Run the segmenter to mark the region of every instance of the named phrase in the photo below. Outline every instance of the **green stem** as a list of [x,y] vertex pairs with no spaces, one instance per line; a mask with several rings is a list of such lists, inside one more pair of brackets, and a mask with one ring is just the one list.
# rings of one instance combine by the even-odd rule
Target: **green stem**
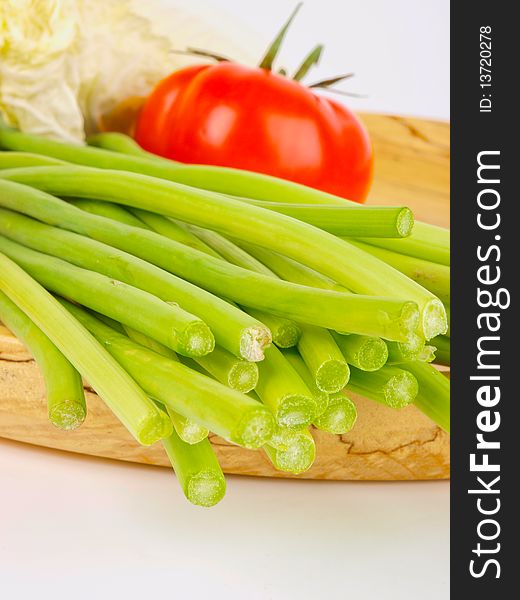
[[316,402],[316,417],[318,417],[325,412],[329,404],[329,394],[321,390],[317,387],[315,379],[309,370],[303,359],[299,353],[294,347],[283,352],[284,356],[311,392]]
[[302,63],[293,76],[293,80],[297,81],[301,81],[312,67],[318,64],[322,54],[324,47],[322,44],[318,44],[317,46],[312,49],[310,53],[306,56]]
[[363,371],[376,371],[383,367],[387,361],[388,357],[388,349],[386,344],[382,339],[377,337],[363,336],[353,334],[346,336],[338,334],[333,334],[334,339],[339,347],[348,364],[349,364]]
[[351,377],[347,385],[347,389],[392,408],[397,409],[403,408],[413,402],[417,396],[419,388],[417,380],[411,372],[394,366],[385,365],[377,371],[371,372],[362,371],[354,367],[351,368]]
[[66,162],[39,154],[35,154],[26,152],[18,152],[14,151],[8,152],[4,152],[0,151],[0,170],[5,169],[39,166],[54,166],[66,164]]
[[338,284],[331,279],[304,265],[287,257],[282,255],[251,244],[241,243],[242,247],[272,272],[284,280],[306,286],[341,292],[350,291]]
[[[183,416],[169,408],[166,408],[172,422],[174,428],[181,440],[189,444],[194,444],[199,442],[207,437],[209,432],[208,429],[200,425],[191,419]],[[123,331],[131,340],[153,351],[174,361],[178,361],[177,355],[169,348],[161,344],[155,340],[128,326],[124,326]],[[105,323],[114,328],[112,323]],[[116,326],[116,332],[120,329]]]
[[291,217],[338,236],[355,237],[402,238],[410,235],[414,224],[413,212],[408,207],[384,207],[368,206],[361,210],[357,207],[329,205],[309,205],[290,203],[270,202],[247,199],[240,199],[245,203],[274,211]]
[[135,173],[63,166],[65,167],[37,167],[0,172],[1,177],[27,184],[57,195],[88,197],[111,201],[149,210],[200,226],[219,230],[229,235],[282,253],[325,274],[358,294],[381,296],[414,302],[420,307],[419,331],[428,339],[446,331],[446,317],[443,305],[435,296],[385,263],[349,243],[307,224],[283,215],[223,196]]
[[[221,258],[217,251],[207,244],[188,229],[165,217],[146,211],[135,209],[133,211],[145,225],[152,230],[168,238],[216,257]],[[257,310],[252,309],[245,311],[267,327],[271,331],[272,339],[279,347],[289,347],[296,344],[300,335],[300,328],[292,321]],[[91,211],[102,216],[111,216],[104,214],[102,207],[94,207],[93,203],[104,205],[100,202],[90,201]],[[112,218],[125,224],[125,219],[113,213]],[[213,232],[197,228],[201,232],[224,238]],[[240,383],[240,376],[237,372],[233,377],[234,382]],[[236,250],[244,255],[248,254],[235,246]],[[228,246],[234,246],[231,242],[225,241]],[[119,209],[133,218],[126,210]],[[248,269],[243,263],[238,265]],[[254,375],[250,368],[249,374]],[[234,265],[237,262],[231,261]],[[215,377],[220,381],[219,377]]]
[[193,504],[205,507],[211,507],[218,503],[225,496],[226,486],[224,475],[209,441],[205,439],[193,445],[184,442],[174,430],[171,436],[162,442],[186,498]]
[[248,448],[258,448],[268,441],[273,431],[274,425],[272,417],[268,410],[249,397],[229,388],[210,378],[193,371],[179,362],[169,359],[134,342],[109,327],[82,309],[69,303],[65,303],[68,309],[106,348],[110,353],[122,366],[143,388],[152,397],[178,413],[193,420],[221,436],[235,443]]
[[[107,243],[98,243],[81,236],[67,237],[65,246],[57,246],[59,255],[67,256],[69,260],[88,267],[102,270],[105,275],[133,283],[166,301],[174,301],[183,306],[188,306],[205,321],[209,323],[218,343],[237,356],[242,356],[248,360],[262,360],[264,348],[270,341],[270,333],[262,324],[225,301],[181,279],[136,258],[140,251],[149,246],[150,252],[142,251],[142,258],[149,258],[149,253],[161,258],[157,262],[170,263],[171,255],[168,251],[169,245],[175,243],[166,241],[163,250],[163,238],[154,233],[120,224],[82,211],[64,202],[47,195],[34,196],[34,190],[18,186],[16,194],[0,196],[0,203],[35,216],[51,223],[58,223]],[[25,243],[37,245],[49,252],[52,237],[40,235],[36,238],[28,237]],[[54,239],[62,239],[66,231],[52,228]],[[114,242],[129,254],[108,246]],[[134,326],[132,309],[130,326]],[[0,182],[0,190],[4,182]]]
[[[190,230],[218,256],[237,266],[262,274],[276,278],[275,274],[254,258],[235,244],[216,232],[194,226],[187,226]],[[279,348],[287,348],[296,345],[301,335],[301,330],[295,322],[288,319],[259,310],[248,308],[247,312],[266,325],[271,331],[273,341]]]
[[[415,329],[418,316],[416,304],[411,302],[349,294],[296,285],[240,268],[146,230],[127,226],[83,211],[50,195],[28,187],[0,179],[0,205],[29,215],[47,223],[56,224],[124,251],[169,271],[176,271],[176,297],[179,304],[188,306],[209,324],[219,344],[235,354],[250,360],[262,360],[262,349],[270,340],[267,329],[255,320],[224,301],[217,299],[184,281],[189,281],[224,297],[229,297],[243,305],[261,309],[290,319],[296,316],[300,321],[337,330],[377,336],[396,341],[406,341]],[[237,331],[237,319],[250,323]],[[232,350],[229,339],[241,341]],[[107,268],[107,260],[102,260],[99,267]]]
[[278,449],[268,445],[264,446],[264,450],[276,469],[294,474],[300,474],[308,470],[312,465],[315,459],[316,449],[314,440],[311,434],[308,430],[304,429],[294,433],[285,449],[280,448]]
[[195,421],[180,414],[170,409],[166,409],[172,421],[174,428],[174,430],[182,441],[190,445],[197,444],[208,437],[209,431],[207,428],[200,425]]
[[311,392],[296,372],[287,361],[279,350],[274,345],[266,350],[264,361],[258,364],[259,370],[259,379],[255,390],[261,400],[272,412],[278,425],[294,429],[305,427],[311,423],[316,413],[317,407]]
[[220,234],[216,232],[193,225],[188,225],[188,228],[201,240],[214,251],[218,257],[220,257],[237,266],[259,273],[275,278],[275,274],[263,264],[237,245]]
[[136,156],[142,158],[160,161],[165,159],[145,150],[131,137],[121,133],[115,132],[104,132],[91,135],[87,137],[87,143],[91,146],[98,146],[104,149],[117,153]]
[[301,327],[291,320],[254,309],[250,308],[246,310],[250,315],[262,322],[271,332],[273,342],[280,348],[288,348],[296,346],[301,336]]
[[302,334],[298,343],[298,350],[315,381],[317,388],[327,393],[335,393],[344,388],[349,379],[350,369],[341,351],[328,330],[306,325],[302,329]]
[[434,421],[440,427],[449,433],[450,431],[450,383],[448,378],[432,366],[422,362],[407,362],[402,367],[415,376],[419,384],[419,392],[415,400],[415,406]]
[[244,393],[250,392],[256,387],[259,377],[259,373],[257,363],[246,361],[236,357],[217,345],[212,353],[204,357],[197,358],[194,360],[219,382],[231,388]]
[[420,222],[416,222],[412,234],[406,238],[400,239],[385,239],[369,237],[360,238],[360,241],[385,249],[391,250],[398,253],[446,266],[450,266],[450,246],[449,231],[443,228],[427,224]]
[[268,70],[272,70],[274,60],[276,59],[283,41],[289,28],[301,7],[303,3],[299,2],[291,14],[289,18],[283,26],[267,50],[259,65],[259,68]]
[[337,393],[331,395],[329,399],[329,405],[324,413],[315,419],[313,425],[317,428],[326,432],[338,435],[342,435],[349,432],[354,426],[357,419],[357,410],[355,405],[351,399],[344,393]]
[[449,266],[444,265],[418,258],[397,253],[397,252],[373,246],[357,241],[350,240],[350,242],[387,263],[418,283],[438,297],[445,304],[450,302],[450,270]]
[[[9,256],[46,288],[136,329],[178,352],[189,356],[206,355],[214,349],[214,339],[210,330],[202,320],[174,305],[161,300],[152,294],[127,284],[115,278],[87,269],[94,266],[102,270],[105,263],[101,264],[102,253],[95,253],[100,244],[77,235],[42,224],[12,212],[0,209],[0,234],[8,235],[11,239],[0,236],[0,251]],[[41,250],[64,256],[88,268],[81,268],[54,256],[38,251],[12,241],[13,239]],[[84,261],[72,256],[78,250]],[[119,270],[124,270],[124,263],[120,263]]]
[[138,218],[121,206],[113,203],[81,198],[76,198],[72,199],[68,198],[67,201],[71,204],[86,212],[117,221],[130,226],[150,229]]
[[89,383],[140,444],[149,445],[170,435],[172,430],[171,421],[165,413],[157,408],[138,385],[83,327],[43,288],[18,266],[6,256],[0,253],[0,288],[43,332]]
[[[186,165],[141,152],[141,156],[133,156],[103,149],[105,134],[100,134],[94,142],[100,147],[79,147],[75,145],[56,142],[8,128],[0,130],[0,147],[13,150],[22,150],[59,158],[74,163],[109,169],[118,169],[146,174],[183,184],[228,195],[268,201],[289,202],[300,204],[334,204],[340,206],[356,206],[363,210],[359,204],[307,186],[270,176],[231,168],[195,165]],[[397,252],[440,263],[449,265],[449,231],[432,225],[416,221],[413,233],[406,239],[367,240],[372,244]]]
[[10,300],[4,293],[0,291],[0,319],[9,330],[25,345],[34,358],[40,369],[45,383],[49,419],[57,428],[65,430],[75,429],[82,424],[86,416],[86,406],[82,381],[80,374],[42,331],[33,323],[31,319]]
[[209,246],[202,241],[195,235],[189,231],[186,227],[179,224],[168,218],[155,213],[139,209],[133,209],[132,212],[145,224],[152,230],[170,239],[178,242],[206,253],[212,256],[219,257],[219,255]]

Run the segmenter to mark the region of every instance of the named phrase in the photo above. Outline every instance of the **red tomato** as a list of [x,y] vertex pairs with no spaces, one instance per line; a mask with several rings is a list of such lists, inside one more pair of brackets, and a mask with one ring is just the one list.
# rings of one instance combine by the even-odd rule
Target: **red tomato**
[[346,107],[330,99],[318,95],[300,83],[265,69],[248,67],[230,62],[221,62],[214,65],[196,65],[179,70],[159,83],[144,104],[137,121],[135,136],[138,143],[148,151],[182,162],[226,166],[268,174],[297,182],[359,202],[365,201],[372,177],[373,153],[368,133],[356,116]]

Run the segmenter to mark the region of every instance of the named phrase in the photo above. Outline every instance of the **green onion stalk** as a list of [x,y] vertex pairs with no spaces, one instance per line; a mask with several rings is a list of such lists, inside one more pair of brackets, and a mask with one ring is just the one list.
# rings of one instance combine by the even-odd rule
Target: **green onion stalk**
[[339,347],[347,363],[363,371],[377,371],[386,364],[388,357],[388,350],[387,345],[381,338],[368,336],[364,336],[353,334],[347,335],[333,334],[333,338]]
[[340,435],[347,433],[354,427],[357,419],[357,410],[353,401],[343,392],[329,395],[329,404],[325,412],[316,418],[313,424],[316,428],[333,434]]
[[[116,320],[131,326],[178,352],[190,356],[202,356],[212,351],[214,347],[214,337],[207,325],[200,319],[177,306],[163,301],[147,292],[100,273],[76,266],[59,258],[29,248],[0,235],[0,250],[16,262],[36,280],[49,290],[75,301]],[[12,222],[17,224],[8,234],[21,240],[22,233],[41,231],[50,227],[33,221],[32,227],[23,228],[18,226],[23,219],[29,221],[26,217],[0,209],[0,232],[4,233]],[[50,237],[33,237],[31,243],[40,247],[50,241]],[[85,255],[91,261],[99,261],[100,255]],[[76,236],[88,244],[89,240]],[[57,229],[58,234],[68,233]]]
[[240,242],[240,247],[244,249],[259,261],[272,272],[282,279],[298,284],[316,288],[341,292],[350,291],[336,282],[320,273],[300,263],[280,254],[265,249],[254,245]]
[[[151,229],[173,240],[206,253],[214,257],[222,258],[238,266],[269,275],[273,275],[257,261],[231,242],[214,232],[177,223],[166,217],[145,211],[134,209],[134,213],[140,217]],[[280,347],[286,348],[296,345],[301,333],[299,327],[291,320],[259,310],[245,308],[246,312],[265,325],[271,331],[272,341]],[[219,253],[218,248],[213,248],[211,244],[205,242],[205,238],[210,237],[214,239],[219,237],[222,241],[220,248],[225,253]]]
[[310,432],[306,429],[302,429],[294,432],[290,440],[288,440],[285,448],[275,448],[269,445],[264,446],[264,450],[269,459],[277,470],[294,474],[300,474],[308,470],[312,465],[314,461],[316,453],[316,449],[314,440]]
[[45,384],[49,419],[53,425],[60,429],[67,430],[75,429],[83,423],[87,411],[81,375],[50,340],[17,305],[12,302],[4,293],[0,291],[0,319],[5,325],[27,348],[34,358],[40,369]]
[[52,158],[44,155],[25,152],[20,152],[12,151],[10,152],[0,151],[0,170],[6,169],[39,166],[56,166],[69,164],[67,162]]
[[388,354],[388,364],[399,364],[410,361],[432,362],[435,355],[435,346],[430,345],[426,345],[424,339],[417,336],[410,338],[409,342],[387,342]]
[[230,236],[280,252],[325,274],[358,294],[363,294],[408,300],[417,304],[420,310],[419,331],[428,339],[445,332],[447,327],[445,311],[439,299],[392,267],[347,242],[307,224],[281,214],[206,191],[140,174],[72,166],[55,166],[7,170],[0,172],[1,177],[20,182],[57,195],[86,197],[126,204],[135,208],[142,208],[210,229],[216,229]]
[[327,409],[329,404],[329,394],[321,390],[317,387],[315,378],[311,373],[298,351],[294,347],[283,351],[283,355],[303,381],[315,399],[316,405],[316,417],[318,417],[324,413]]
[[[31,216],[46,223],[63,227],[106,244],[134,255],[167,271],[176,271],[175,288],[179,304],[187,306],[210,326],[218,344],[235,354],[250,360],[262,360],[262,350],[270,341],[269,331],[255,320],[227,302],[203,294],[199,288],[193,289],[189,282],[248,306],[277,314],[290,319],[296,315],[300,321],[337,330],[377,336],[396,341],[406,341],[416,328],[418,319],[417,306],[414,302],[351,294],[308,287],[279,280],[232,265],[150,231],[130,226],[88,213],[50,195],[0,178],[0,205]],[[239,340],[234,349],[230,348],[229,339],[233,332]],[[237,328],[237,322],[240,318],[250,325]],[[107,260],[99,260],[99,268],[107,269]],[[125,256],[124,264],[129,265],[129,258]],[[156,285],[153,294],[159,295]],[[173,283],[170,277],[169,284],[171,290]]]
[[272,346],[266,350],[264,362],[258,363],[259,373],[259,379],[255,390],[261,400],[272,412],[278,425],[284,427],[295,429],[306,427],[311,423],[315,416],[317,411],[316,401],[311,392],[297,373],[276,346]]
[[[264,325],[225,301],[126,252],[110,247],[110,235],[105,236],[106,244],[53,227],[42,229],[43,224],[28,219],[24,221],[22,216],[4,210],[0,225],[4,233],[47,253],[55,252],[58,256],[67,256],[68,260],[82,267],[102,271],[105,276],[136,285],[165,301],[187,306],[209,323],[218,343],[232,353],[250,360],[262,360],[263,348],[270,343],[270,332]],[[131,251],[140,248],[139,238],[144,235],[159,240],[165,239],[154,233],[123,225],[88,213],[50,196],[31,198],[31,188],[25,188],[23,194],[18,194],[18,206],[13,195],[0,196],[0,204],[7,203],[29,212],[26,208],[32,205],[36,212],[53,222],[56,210],[60,221],[65,215],[74,223],[94,222],[90,232],[95,232],[97,225],[106,226],[108,231],[117,231],[121,246]],[[126,316],[131,319],[129,325],[135,328],[133,308]],[[48,199],[52,200],[48,210],[41,210]],[[22,201],[27,201],[26,205],[22,206]],[[29,231],[38,234],[32,236]],[[4,186],[0,181],[0,189]],[[136,236],[138,241],[132,241]]]
[[224,475],[209,441],[205,439],[195,444],[187,444],[174,430],[171,435],[162,442],[186,498],[192,503],[199,506],[210,507],[218,503],[225,496],[226,486]]
[[138,218],[126,209],[120,205],[109,202],[104,202],[82,198],[67,198],[66,200],[71,204],[87,212],[110,219],[135,227],[140,227],[146,229],[150,229]]
[[[126,143],[119,141],[118,151],[104,150],[105,133],[89,139],[89,143],[99,147],[83,147],[50,140],[30,134],[25,134],[8,127],[0,127],[0,148],[36,153],[83,165],[107,169],[116,169],[149,175],[182,184],[223,194],[259,200],[301,204],[349,206],[365,209],[357,203],[303,185],[266,175],[231,168],[200,165],[186,165],[137,151],[131,140]],[[382,247],[401,253],[449,265],[449,231],[421,222],[416,222],[413,233],[405,239],[385,239]],[[378,246],[378,238],[370,238],[365,241]]]
[[445,304],[449,304],[450,300],[450,271],[449,266],[410,256],[386,249],[373,246],[354,240],[348,240],[353,244],[390,265],[434,294]]
[[171,409],[203,426],[230,441],[247,448],[257,448],[267,443],[272,434],[274,427],[273,417],[265,407],[246,395],[229,388],[210,378],[200,374],[182,364],[154,352],[136,343],[106,325],[84,310],[67,302],[67,308],[107,349],[149,395]]
[[349,380],[350,370],[345,358],[330,332],[326,329],[305,325],[302,329],[302,334],[298,344],[298,350],[314,379],[317,387],[323,392],[334,393],[343,389]]
[[351,377],[347,385],[347,389],[394,409],[400,409],[412,403],[417,397],[419,390],[417,379],[411,372],[395,366],[385,365],[381,369],[371,372],[362,371],[354,367],[351,367]]
[[450,383],[448,378],[436,369],[432,365],[416,361],[412,361],[401,366],[414,375],[418,382],[419,386],[419,391],[415,401],[415,406],[430,418],[446,432],[450,433]]
[[309,224],[335,235],[355,238],[362,236],[389,238],[401,238],[410,235],[414,224],[413,212],[408,207],[386,207],[368,206],[361,210],[357,207],[328,205],[310,205],[290,203],[270,202],[241,198],[241,200],[249,204],[278,212]]
[[88,382],[139,443],[149,445],[170,435],[172,431],[172,424],[166,413],[158,408],[131,377],[77,320],[54,299],[50,294],[4,254],[0,253],[0,290],[34,322]]
[[[210,432],[207,428],[200,425],[195,421],[180,414],[174,411],[170,408],[166,407],[167,412],[172,422],[175,431],[182,441],[188,444],[195,444],[206,438]],[[169,348],[161,344],[155,340],[128,326],[124,326],[123,331],[131,340],[163,356],[175,361],[179,360],[176,354]],[[108,324],[114,328],[114,323],[106,323]],[[117,327],[115,331],[120,331]]]
[[259,371],[257,363],[247,361],[236,357],[217,345],[212,353],[204,357],[200,357],[193,359],[219,382],[231,388],[244,393],[249,392],[255,388],[258,382],[259,376]]

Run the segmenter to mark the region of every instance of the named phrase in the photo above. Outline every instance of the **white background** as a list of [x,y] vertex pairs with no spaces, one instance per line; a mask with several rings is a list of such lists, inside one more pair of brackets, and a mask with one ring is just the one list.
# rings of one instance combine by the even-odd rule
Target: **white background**
[[[272,599],[351,598],[358,600],[444,599],[449,597],[449,486],[447,482],[411,483],[310,482],[228,477],[228,494],[221,504],[210,511],[187,505],[170,470],[80,457],[0,440],[0,597],[16,600],[34,597],[58,600],[69,598],[188,598]],[[449,96],[448,44],[449,8],[448,0],[368,0],[362,1],[307,0],[282,52],[283,63],[293,67],[315,42],[326,42],[327,49],[315,78],[354,70],[358,76],[342,88],[370,95],[367,99],[347,100],[355,109],[448,118]],[[231,13],[243,39],[250,41],[249,54],[259,53],[295,4],[293,0],[213,0],[220,10],[211,13],[214,27],[219,25],[215,15],[229,24],[225,12]]]

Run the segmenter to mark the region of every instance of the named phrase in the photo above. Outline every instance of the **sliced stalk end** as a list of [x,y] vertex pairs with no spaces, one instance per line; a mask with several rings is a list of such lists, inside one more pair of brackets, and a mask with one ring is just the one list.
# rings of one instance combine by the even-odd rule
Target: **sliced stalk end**
[[201,471],[191,477],[187,483],[186,490],[186,498],[193,504],[204,507],[212,507],[222,500],[226,491],[226,484],[225,479],[221,472],[211,471]]
[[269,446],[264,447],[266,452],[273,464],[278,470],[295,474],[300,474],[308,470],[314,462],[316,451],[315,443],[311,434],[306,431],[303,431],[296,434],[289,445],[284,449],[276,449]]
[[242,362],[237,362],[230,370],[228,376],[228,386],[243,393],[247,393],[253,390],[258,383],[259,373],[256,363],[244,361]]
[[412,231],[414,224],[414,219],[413,212],[409,208],[405,207],[400,210],[397,216],[396,223],[396,227],[398,234],[402,237],[406,237],[410,235]]
[[418,305],[414,302],[405,302],[402,307],[398,315],[392,315],[385,311],[380,311],[379,322],[386,334],[381,336],[389,340],[402,341],[406,341],[414,335],[419,325],[420,319],[420,313]]
[[445,334],[448,329],[448,322],[445,308],[442,302],[438,299],[434,298],[425,305],[422,316],[422,328],[425,338],[428,340],[438,335]]
[[273,331],[273,342],[280,348],[290,348],[296,346],[301,336],[301,330],[296,324],[288,322],[290,323],[280,325],[276,331]]
[[203,440],[206,439],[209,433],[208,429],[202,426],[191,420],[187,420],[184,424],[182,429],[176,429],[177,433],[183,442],[192,445],[199,443]]
[[84,421],[86,417],[86,410],[84,405],[74,400],[66,400],[49,408],[49,412],[48,415],[51,422],[54,426],[62,430],[73,430],[79,427]]
[[398,409],[406,407],[414,401],[418,393],[419,389],[417,380],[413,374],[407,371],[402,371],[390,378],[383,388],[385,404],[391,408]]
[[264,359],[264,350],[272,343],[272,338],[270,330],[262,326],[248,327],[243,333],[240,343],[240,355],[246,360],[252,362],[258,362]]
[[417,361],[425,363],[431,363],[435,361],[436,357],[436,353],[437,347],[430,345],[425,345],[421,352],[417,356]]
[[318,417],[324,413],[327,409],[329,405],[330,399],[329,394],[320,390],[316,387],[313,391],[313,395],[316,403],[316,417]]
[[350,398],[343,394],[335,394],[329,398],[329,406],[323,414],[316,418],[313,424],[319,429],[333,434],[340,435],[349,432],[353,427],[357,419],[357,411],[356,407]]
[[367,336],[359,350],[357,358],[359,363],[355,365],[362,370],[370,372],[378,370],[386,364],[388,357],[388,348],[385,342],[380,338]]
[[241,420],[237,427],[230,437],[231,441],[246,448],[255,449],[264,445],[271,437],[275,428],[274,418],[268,410],[260,406],[258,409],[250,409]]
[[143,445],[148,446],[162,439],[168,438],[172,434],[173,428],[171,420],[165,412],[158,409],[158,413],[153,413],[147,416],[140,424],[137,430],[137,441]]
[[347,363],[336,359],[326,361],[321,364],[316,373],[316,385],[320,391],[328,393],[335,393],[344,388],[348,381],[350,376],[350,370]]
[[178,351],[186,356],[195,357],[199,357],[204,356],[212,352],[215,346],[215,339],[209,327],[202,321],[195,321],[187,326],[184,330],[178,341],[179,347]]
[[278,425],[292,429],[298,429],[308,426],[312,421],[316,414],[316,402],[313,397],[294,394],[285,396],[280,402],[275,417],[276,421]]

